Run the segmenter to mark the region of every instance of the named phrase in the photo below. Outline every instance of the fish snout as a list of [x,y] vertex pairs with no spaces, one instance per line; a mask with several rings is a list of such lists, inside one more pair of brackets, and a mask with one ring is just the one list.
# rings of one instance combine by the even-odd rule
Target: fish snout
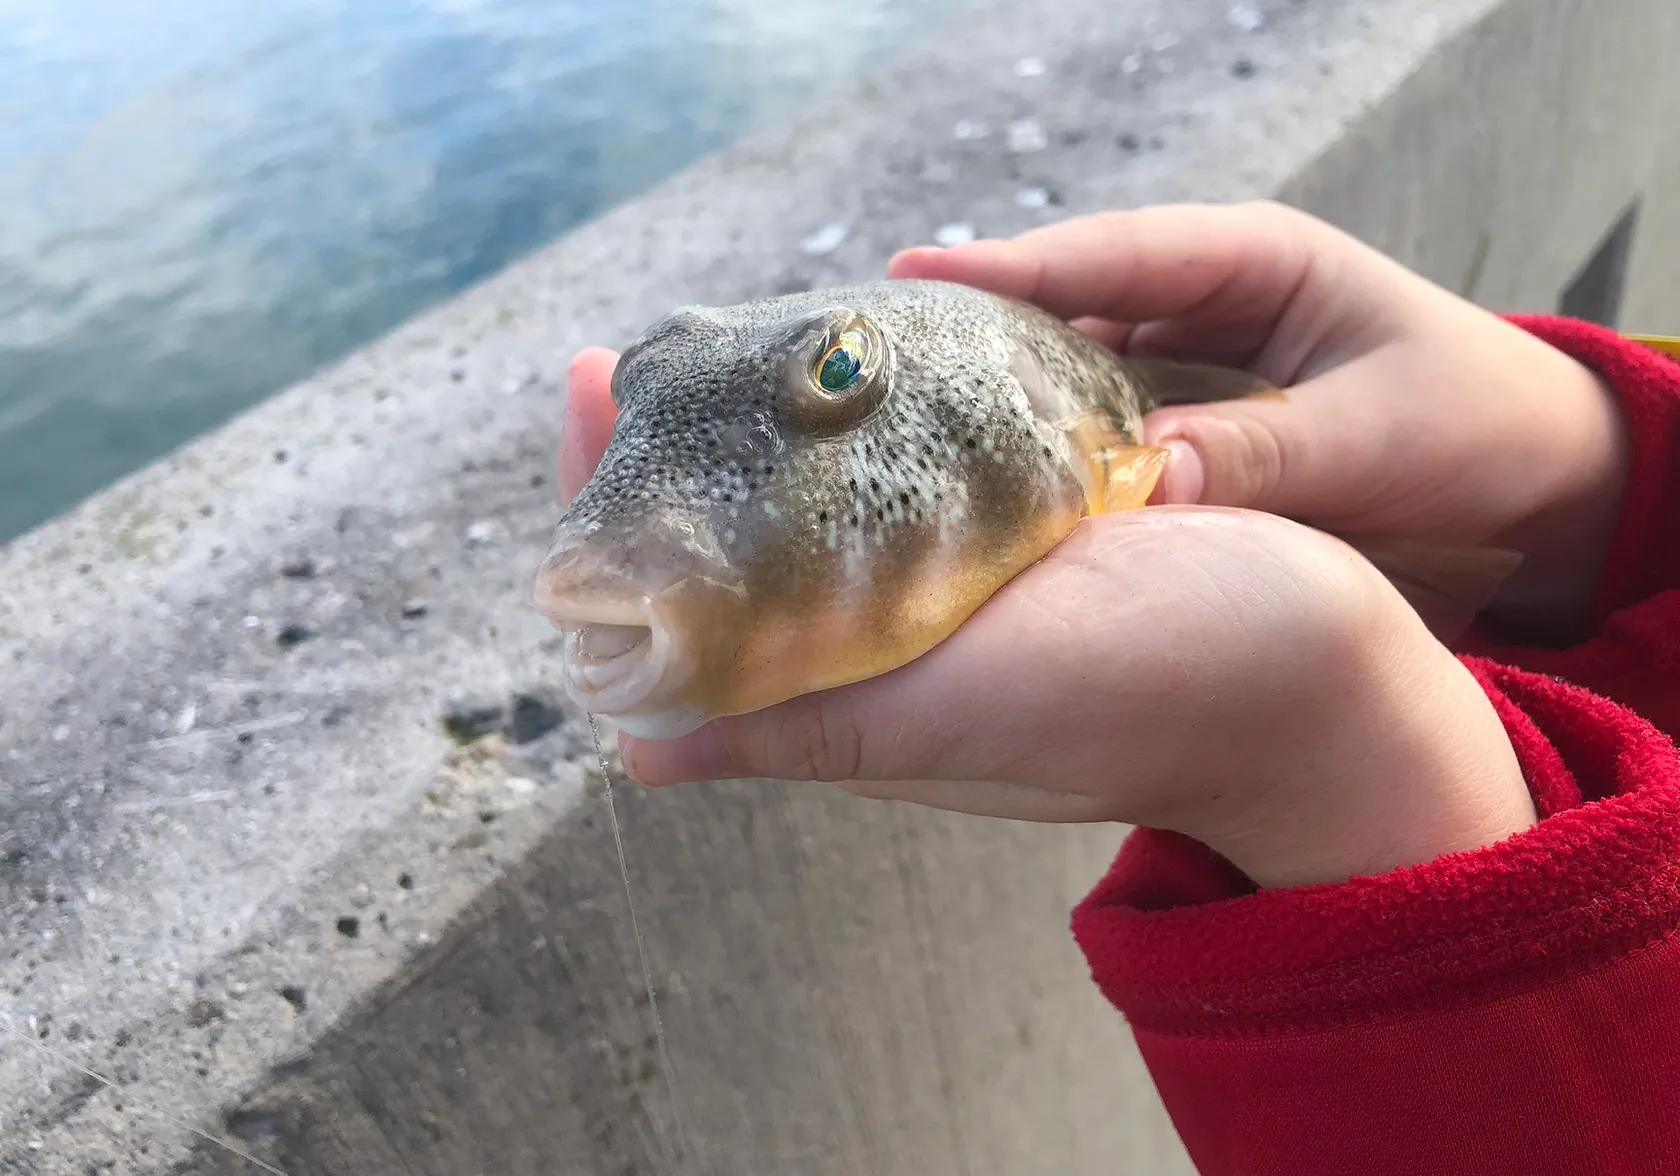
[[564,633],[563,680],[568,693],[581,708],[607,717],[632,734],[669,738],[654,732],[686,724],[670,710],[694,671],[696,641],[684,619],[691,610],[684,605],[719,578],[715,547],[693,526],[664,525],[610,538],[605,532],[578,539],[562,533],[539,569],[533,593],[533,605]]

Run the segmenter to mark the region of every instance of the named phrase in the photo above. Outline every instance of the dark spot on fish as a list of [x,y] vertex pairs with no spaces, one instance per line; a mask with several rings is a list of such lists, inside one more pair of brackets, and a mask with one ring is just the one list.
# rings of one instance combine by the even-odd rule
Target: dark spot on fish
[[339,726],[353,711],[348,705],[338,704],[329,709],[322,719],[322,726],[332,727]]
[[899,497],[902,505],[908,506],[910,499],[910,494],[902,491]]
[[279,449],[274,451],[273,458],[276,464],[283,464],[287,462],[288,458],[288,452],[284,449]]
[[884,512],[882,509],[878,508],[876,512],[876,517],[878,521],[884,520]]
[[828,513],[826,510],[819,513],[819,522],[824,522],[825,524],[828,520]]
[[318,564],[307,555],[283,564],[279,570],[282,577],[290,579],[312,579],[318,574]]
[[1138,135],[1131,133],[1125,133],[1118,137],[1118,145],[1124,150],[1131,152],[1138,151],[1142,145]]
[[1043,447],[1041,453],[1046,458],[1050,458],[1053,456],[1052,451],[1049,447]]
[[409,890],[413,890],[415,886],[415,880],[412,874],[408,872],[404,872],[399,875],[397,883],[400,889]]
[[287,985],[279,989],[279,995],[290,1004],[295,1012],[300,1014],[306,1011],[308,1006],[306,992],[301,986]]
[[335,921],[335,928],[340,935],[350,939],[358,939],[360,932],[360,922],[358,918],[353,916],[342,916]]
[[977,448],[977,441],[972,437],[965,440],[965,446],[970,450]]
[[1233,63],[1231,71],[1234,76],[1240,78],[1250,78],[1256,73],[1256,66],[1251,60],[1244,58]]
[[850,516],[849,523],[854,527],[859,524],[859,519],[858,515],[854,514]]
[[249,731],[241,731],[236,736],[236,741],[240,744],[249,744],[253,741],[254,737],[253,733]]

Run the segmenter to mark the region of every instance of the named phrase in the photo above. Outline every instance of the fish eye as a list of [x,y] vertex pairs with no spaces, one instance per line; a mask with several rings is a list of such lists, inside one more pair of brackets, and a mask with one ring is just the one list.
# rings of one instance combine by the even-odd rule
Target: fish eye
[[839,339],[822,357],[817,367],[816,381],[826,392],[838,394],[846,391],[857,383],[862,373],[864,358],[867,353],[868,339],[860,329],[853,328],[844,332]]
[[807,436],[832,436],[861,424],[881,406],[890,388],[892,349],[879,327],[865,315],[846,306],[832,306],[800,316],[781,327],[780,343],[786,363],[779,405],[780,422],[794,433]]

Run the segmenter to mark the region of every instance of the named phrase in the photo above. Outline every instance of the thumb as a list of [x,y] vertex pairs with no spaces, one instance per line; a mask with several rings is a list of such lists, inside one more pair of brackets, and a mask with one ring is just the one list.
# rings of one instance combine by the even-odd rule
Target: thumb
[[1161,408],[1145,419],[1144,442],[1165,447],[1171,453],[1155,501],[1171,505],[1202,505],[1246,508],[1284,515],[1317,508],[1295,501],[1306,487],[1290,482],[1304,455],[1310,451],[1310,419],[1303,405],[1272,400]]

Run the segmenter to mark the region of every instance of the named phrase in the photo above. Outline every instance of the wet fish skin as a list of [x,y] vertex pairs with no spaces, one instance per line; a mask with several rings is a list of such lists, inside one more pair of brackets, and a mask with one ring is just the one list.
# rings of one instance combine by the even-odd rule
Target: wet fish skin
[[[1165,465],[1166,451],[1141,444],[1142,420],[1158,404],[1280,394],[1255,376],[1238,370],[1123,358],[1037,307],[961,285],[895,280],[779,296],[726,307],[682,306],[654,324],[621,355],[612,382],[619,417],[595,474],[565,510],[535,585],[534,604],[567,634],[564,673],[573,700],[637,736],[670,739],[716,718],[875,676],[910,662],[947,638],[1001,587],[1056,547],[1086,516],[1143,506]],[[1420,566],[1435,597],[1450,602],[1485,570],[1479,559],[1416,561],[1403,543],[1384,550],[1397,582]]]

